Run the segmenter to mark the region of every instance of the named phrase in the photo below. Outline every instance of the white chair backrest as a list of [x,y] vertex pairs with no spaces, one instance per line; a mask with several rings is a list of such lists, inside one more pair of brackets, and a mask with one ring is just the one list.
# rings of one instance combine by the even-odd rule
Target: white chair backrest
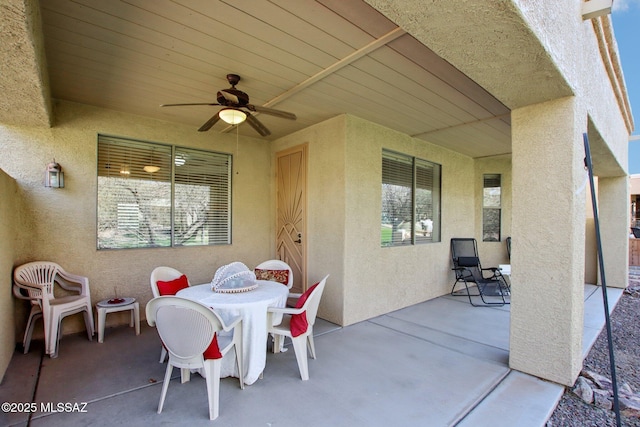
[[210,309],[194,301],[174,296],[161,296],[150,300],[146,307],[146,315],[149,326],[156,326],[161,339],[174,361],[174,365],[179,367],[181,363],[188,364],[203,364],[203,354],[210,344],[215,333],[223,328],[220,318]]
[[40,285],[44,285],[48,297],[53,299],[53,290],[55,278],[59,271],[63,269],[57,264],[53,262],[41,261],[36,261],[34,262],[26,263],[16,268],[14,272],[14,280],[19,283],[25,285],[33,284]]
[[286,284],[287,288],[291,289],[293,285],[293,272],[290,266],[286,262],[276,259],[268,260],[261,263],[255,267],[255,269],[272,270],[288,270],[288,283]]
[[184,274],[173,268],[165,266],[155,267],[150,276],[150,284],[152,292],[154,297],[158,297],[160,296],[157,284],[158,281],[169,281],[177,279]]
[[310,326],[314,325],[318,310],[320,301],[326,284],[327,279],[330,275],[326,275],[318,284],[314,290],[311,293],[308,298],[305,302],[302,308],[306,310],[307,321]]

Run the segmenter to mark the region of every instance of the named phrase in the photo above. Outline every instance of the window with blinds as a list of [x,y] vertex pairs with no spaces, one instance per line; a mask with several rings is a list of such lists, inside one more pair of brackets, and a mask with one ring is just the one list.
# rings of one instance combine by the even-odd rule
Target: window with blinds
[[383,150],[382,159],[382,201],[381,224],[381,246],[392,246],[440,241],[440,189],[441,165],[399,153]]
[[97,249],[115,249],[227,244],[231,244],[231,156],[227,154],[98,135]]
[[483,241],[495,241],[497,242],[501,240],[501,174],[483,174]]

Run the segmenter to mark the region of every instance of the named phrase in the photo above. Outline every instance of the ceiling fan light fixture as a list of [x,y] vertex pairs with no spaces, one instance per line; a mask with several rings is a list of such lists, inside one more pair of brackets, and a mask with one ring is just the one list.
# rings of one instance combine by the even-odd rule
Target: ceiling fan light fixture
[[154,173],[159,171],[160,169],[160,167],[152,165],[147,165],[143,167],[143,170],[148,173]]
[[219,113],[219,117],[225,122],[232,125],[236,124],[240,124],[246,120],[246,115],[243,111],[235,109],[229,108],[225,108],[227,109],[222,109]]

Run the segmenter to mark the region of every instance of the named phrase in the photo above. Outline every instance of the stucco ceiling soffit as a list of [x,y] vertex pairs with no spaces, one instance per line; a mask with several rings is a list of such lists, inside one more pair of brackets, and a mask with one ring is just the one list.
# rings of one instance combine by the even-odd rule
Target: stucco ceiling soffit
[[2,73],[0,73],[0,123],[23,126],[39,126],[50,127],[52,122],[52,111],[43,40],[38,2],[34,0],[5,0],[0,5],[0,58],[2,65]]
[[572,89],[520,12],[515,4],[508,2],[453,2],[433,3],[427,8],[422,0],[405,0],[400,4],[392,0],[364,0],[372,6],[466,75],[512,110],[518,108],[572,95]]
[[622,159],[622,164],[618,159],[616,155],[605,142],[593,121],[589,118],[588,123],[588,134],[592,160],[593,172],[595,176],[602,177],[619,177],[628,175],[627,167],[622,165],[628,163],[627,158]]

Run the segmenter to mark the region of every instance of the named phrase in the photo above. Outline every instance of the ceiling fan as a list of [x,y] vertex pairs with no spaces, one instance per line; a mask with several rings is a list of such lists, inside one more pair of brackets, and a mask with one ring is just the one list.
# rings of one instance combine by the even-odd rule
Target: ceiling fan
[[219,105],[224,107],[213,116],[197,130],[201,132],[209,130],[212,127],[221,119],[230,124],[238,124],[245,120],[262,136],[267,136],[272,133],[251,113],[255,112],[292,120],[296,120],[296,115],[292,113],[255,105],[249,103],[249,98],[248,94],[235,88],[241,78],[236,74],[228,74],[226,76],[231,88],[227,89],[223,89],[217,92],[217,102],[209,103],[194,103],[162,104],[161,107],[182,106],[208,105],[213,106]]

